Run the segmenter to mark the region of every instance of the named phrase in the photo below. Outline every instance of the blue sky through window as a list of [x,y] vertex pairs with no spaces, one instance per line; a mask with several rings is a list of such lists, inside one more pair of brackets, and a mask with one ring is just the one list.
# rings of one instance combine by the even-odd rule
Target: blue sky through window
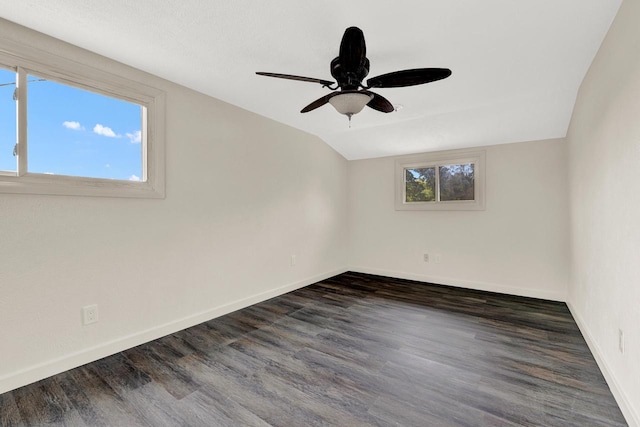
[[[37,173],[137,181],[142,179],[141,107],[135,104],[41,78],[33,75],[28,75],[27,124],[28,172]],[[0,110],[3,120],[0,130],[0,170],[16,171],[15,161],[12,152],[15,141],[15,104],[11,96],[15,86],[0,87]],[[0,71],[0,83],[15,81],[15,73]],[[12,117],[12,127],[5,125],[5,117]]]

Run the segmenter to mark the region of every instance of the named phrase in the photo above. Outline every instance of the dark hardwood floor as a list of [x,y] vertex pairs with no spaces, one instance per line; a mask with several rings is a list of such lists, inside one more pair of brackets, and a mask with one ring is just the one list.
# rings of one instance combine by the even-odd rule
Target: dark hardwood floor
[[347,273],[1,395],[0,400],[0,425],[137,426],[294,426],[317,425],[356,426],[620,426],[627,425],[565,304],[412,282],[367,275]]

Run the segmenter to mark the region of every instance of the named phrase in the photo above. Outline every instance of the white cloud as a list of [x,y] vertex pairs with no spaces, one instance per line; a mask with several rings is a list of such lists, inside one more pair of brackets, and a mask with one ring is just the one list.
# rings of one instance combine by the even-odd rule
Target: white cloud
[[110,128],[100,124],[96,124],[93,129],[93,132],[99,135],[100,135],[113,138],[118,138],[122,136],[117,134]]
[[62,124],[65,128],[73,130],[82,130],[84,129],[79,122],[75,121],[66,121],[62,123]]
[[134,174],[132,174],[129,178],[130,181],[141,181],[141,178]]
[[126,135],[130,140],[131,143],[140,143],[141,141],[141,131],[139,130],[132,133],[126,133]]

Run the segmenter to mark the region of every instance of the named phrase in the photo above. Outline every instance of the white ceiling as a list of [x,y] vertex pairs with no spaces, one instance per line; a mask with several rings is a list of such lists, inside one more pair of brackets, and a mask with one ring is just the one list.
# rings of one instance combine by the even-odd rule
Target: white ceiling
[[[621,0],[399,0],[395,1],[349,0],[302,1],[298,0],[54,0],[0,0],[0,16],[15,22],[175,82],[278,121],[319,136],[349,160],[455,148],[562,137],[566,134],[577,90],[620,5]],[[387,114],[368,109],[353,117],[352,126],[328,104],[307,114],[298,113],[305,105],[329,92],[321,85],[256,76],[255,71],[277,72],[332,80],[328,64],[337,55],[342,34],[349,25],[363,29],[371,64],[369,77],[402,69],[428,67],[452,68],[453,75],[445,80],[415,87],[375,90],[395,104],[404,106],[400,111]]]

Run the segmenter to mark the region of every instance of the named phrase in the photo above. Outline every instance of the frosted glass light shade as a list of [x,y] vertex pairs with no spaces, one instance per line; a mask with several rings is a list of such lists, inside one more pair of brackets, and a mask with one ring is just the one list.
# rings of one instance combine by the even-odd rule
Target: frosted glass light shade
[[349,116],[359,113],[372,98],[374,96],[360,92],[347,92],[336,95],[329,99],[329,103],[340,113]]

